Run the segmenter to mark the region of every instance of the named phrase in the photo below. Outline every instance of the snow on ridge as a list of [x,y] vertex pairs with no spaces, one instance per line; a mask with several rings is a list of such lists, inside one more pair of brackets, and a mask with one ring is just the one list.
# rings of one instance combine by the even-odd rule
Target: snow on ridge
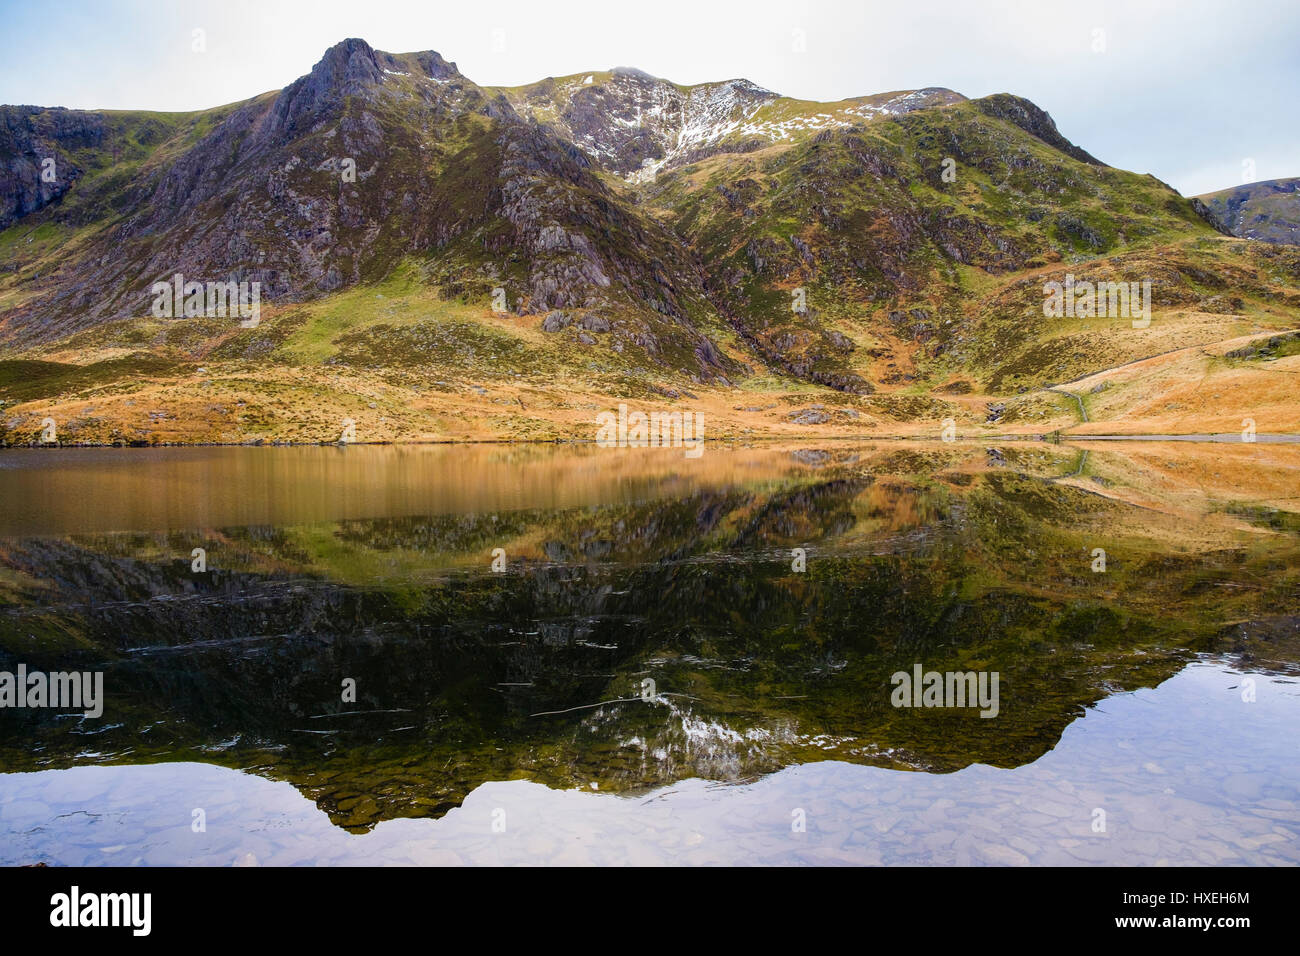
[[776,98],[775,94],[745,80],[731,80],[721,83],[692,88],[686,100],[682,124],[670,153],[682,151],[686,148],[709,145],[722,139],[741,128],[742,120],[733,118],[739,113],[748,121],[769,99]]
[[616,68],[607,80],[597,85],[589,81],[591,74],[579,74],[558,90],[557,105],[594,94],[599,97],[598,118],[585,120],[584,128],[570,130],[574,142],[604,161],[617,161],[630,138],[644,145],[646,130],[662,154],[657,158],[648,158],[625,178],[634,184],[652,181],[658,172],[687,156],[736,136],[788,143],[801,135],[826,129],[850,127],[867,121],[901,115],[934,103],[954,102],[962,98],[943,88],[930,87],[854,105],[835,106],[820,104],[820,110],[779,120],[761,118],[758,114],[767,106],[784,98],[744,78],[695,85],[684,90],[669,82],[629,68]]
[[653,180],[658,171],[691,150],[709,146],[737,134],[752,138],[765,138],[773,142],[792,141],[796,135],[825,129],[850,127],[867,120],[902,115],[927,106],[936,98],[941,103],[956,102],[960,97],[943,88],[931,87],[899,94],[881,103],[835,108],[780,120],[755,120],[756,115],[765,105],[782,97],[747,80],[740,79],[691,88],[682,112],[683,120],[674,141],[665,144],[665,156],[658,160],[649,160],[627,177],[629,182],[641,183]]

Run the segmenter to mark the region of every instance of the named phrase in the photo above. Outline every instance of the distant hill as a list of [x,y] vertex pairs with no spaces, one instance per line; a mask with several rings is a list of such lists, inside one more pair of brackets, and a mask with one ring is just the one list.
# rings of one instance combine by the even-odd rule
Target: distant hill
[[1217,221],[1232,235],[1269,242],[1300,245],[1300,177],[1259,182],[1205,194],[1196,198],[1203,202]]

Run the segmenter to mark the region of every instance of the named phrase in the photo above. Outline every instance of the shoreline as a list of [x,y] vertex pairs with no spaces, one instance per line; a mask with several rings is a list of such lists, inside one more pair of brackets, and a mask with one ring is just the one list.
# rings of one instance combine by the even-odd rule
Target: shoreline
[[[959,437],[949,440],[911,435],[776,435],[706,438],[696,439],[702,443],[718,445],[749,445],[769,442],[810,441],[843,443],[910,442],[929,444],[976,444],[1020,442],[1034,444],[1069,444],[1088,441],[1181,442],[1232,444],[1300,444],[1300,433],[1258,433],[1252,442],[1243,441],[1238,433],[1223,433],[1149,434],[1005,434],[974,437]],[[327,441],[304,442],[260,439],[240,442],[123,442],[29,443],[0,445],[0,453],[11,450],[97,448],[141,449],[156,448],[316,447],[381,446],[403,447],[445,445],[589,445],[601,447],[595,438],[508,439],[477,438],[473,439],[425,439],[345,442]],[[619,447],[673,449],[674,445],[629,443]]]

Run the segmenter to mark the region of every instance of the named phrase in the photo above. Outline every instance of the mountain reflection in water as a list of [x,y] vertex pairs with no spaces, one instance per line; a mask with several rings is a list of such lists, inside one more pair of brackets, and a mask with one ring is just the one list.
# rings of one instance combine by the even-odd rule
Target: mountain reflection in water
[[[519,787],[563,816],[610,794],[646,798],[690,779],[732,784],[752,823],[766,799],[788,839],[792,808],[808,811],[807,835],[856,832],[842,787],[897,790],[903,832],[940,806],[895,856],[998,862],[1069,862],[1070,845],[987,851],[934,837],[965,825],[945,818],[951,801],[968,816],[1005,769],[1053,771],[1086,790],[1081,768],[1051,753],[1102,700],[1140,721],[1142,700],[1161,700],[1159,727],[1186,726],[1190,695],[1165,692],[1164,682],[1193,680],[1192,660],[1216,680],[1246,670],[1273,692],[1266,708],[1217,686],[1200,704],[1224,729],[1207,750],[1256,748],[1269,761],[1300,728],[1291,678],[1299,659],[1299,447],[1136,444],[1090,450],[1048,445],[969,446],[892,442],[858,446],[709,448],[694,462],[668,451],[532,446],[7,451],[0,464],[0,669],[103,670],[107,701],[101,721],[41,710],[0,710],[0,770],[0,814],[13,827],[24,804],[70,813],[50,772],[102,763],[142,775],[96,789],[130,805],[166,800],[187,833],[194,781],[252,800],[284,800],[244,776],[231,783],[213,765],[292,785],[340,827],[360,834],[396,818],[459,819],[494,786]],[[967,709],[891,707],[891,675],[920,664],[928,671],[998,671],[1001,702],[994,720]],[[1263,830],[1233,830],[1260,853],[1281,853],[1272,837],[1298,823],[1294,763],[1238,797],[1273,815]],[[1115,769],[1110,795],[1080,796],[1068,819],[1088,833],[1092,809],[1137,801],[1146,742],[1136,737],[1132,768]],[[825,862],[894,859],[844,841],[811,840]],[[809,780],[824,780],[827,815],[817,816]],[[691,782],[699,814],[723,799]],[[297,863],[277,844],[253,856]],[[1142,852],[1167,858],[1164,830]],[[73,794],[90,778],[83,768],[65,779]],[[205,551],[207,571],[191,571],[193,548]],[[176,848],[143,862],[177,862]],[[790,804],[795,779],[810,795]]]

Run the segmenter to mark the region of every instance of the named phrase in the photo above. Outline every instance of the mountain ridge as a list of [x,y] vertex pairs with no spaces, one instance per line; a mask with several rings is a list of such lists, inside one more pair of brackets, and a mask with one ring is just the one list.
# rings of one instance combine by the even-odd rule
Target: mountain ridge
[[[1171,347],[1293,326],[1295,262],[1227,241],[1203,209],[1157,179],[1109,167],[1064,137],[1045,110],[1009,93],[971,100],[939,86],[820,104],[789,99],[743,79],[684,87],[633,69],[577,74],[512,88],[480,87],[435,51],[391,55],[354,38],[332,46],[310,72],[282,89],[195,114],[85,113],[0,106],[0,309],[0,397],[24,408],[4,421],[7,433],[25,435],[41,403],[73,422],[69,438],[115,440],[159,434],[128,408],[129,375],[141,376],[185,411],[156,410],[187,438],[258,433],[306,437],[354,402],[326,381],[390,390],[395,412],[370,433],[400,438],[453,432],[439,397],[426,417],[410,411],[410,394],[449,391],[474,403],[492,388],[526,386],[548,396],[533,407],[512,389],[497,397],[517,411],[482,410],[484,434],[525,438],[565,432],[575,406],[633,395],[683,398],[702,385],[716,401],[735,388],[784,397],[826,389],[847,405],[840,416],[815,410],[797,423],[890,428],[948,417],[976,425],[989,417],[979,405],[1024,406],[1023,424],[1069,424],[1072,405],[1018,395]],[[1113,277],[1150,276],[1161,331],[1148,343],[1100,320],[1069,330],[1045,321],[1033,287],[1087,268]],[[150,287],[177,274],[200,281],[260,283],[264,320],[242,329],[220,315],[162,321],[150,314]],[[293,390],[295,424],[266,413],[254,426],[223,401],[199,401],[190,379],[218,365],[232,397]],[[753,404],[770,430],[786,399]],[[46,159],[58,169],[52,183],[41,176]]]

